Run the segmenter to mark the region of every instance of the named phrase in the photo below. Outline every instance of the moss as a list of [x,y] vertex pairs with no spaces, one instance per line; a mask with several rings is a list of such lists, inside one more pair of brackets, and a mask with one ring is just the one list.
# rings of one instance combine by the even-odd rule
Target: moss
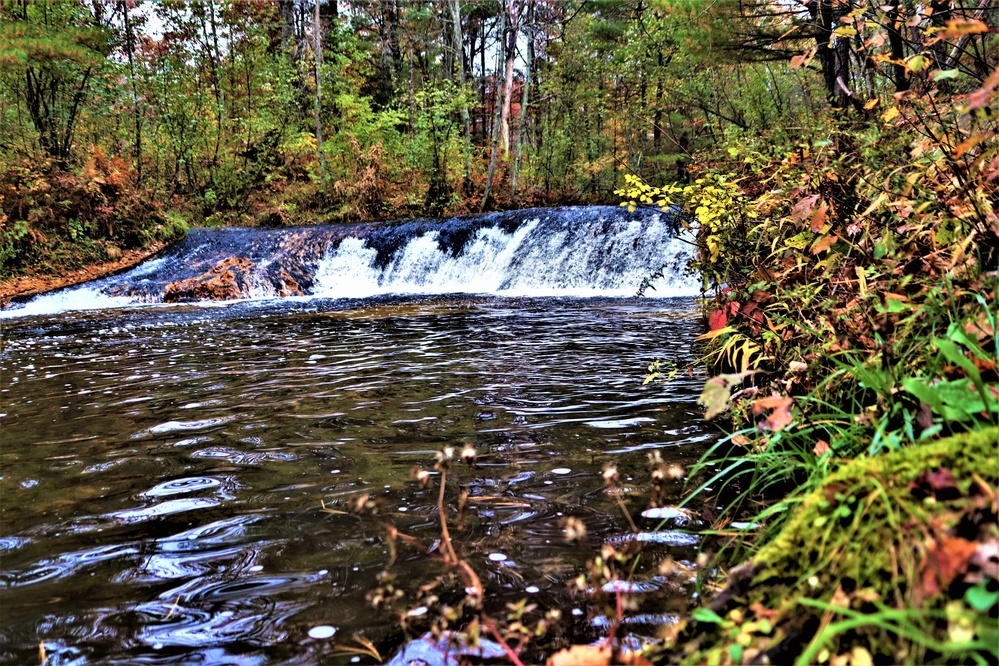
[[[972,611],[960,603],[967,587],[959,576],[946,590],[928,589],[923,583],[927,550],[940,540],[953,536],[971,522],[976,533],[960,535],[971,540],[992,541],[999,535],[995,522],[995,489],[999,440],[999,428],[989,428],[874,457],[853,459],[831,475],[799,505],[777,538],[760,550],[751,562],[730,573],[729,585],[711,606],[725,622],[693,624],[684,637],[687,644],[684,660],[735,663],[755,654],[771,660],[803,655],[809,645],[816,656],[821,648],[826,659],[862,648],[879,660],[910,662],[952,656],[963,649],[951,641],[955,612],[967,618]],[[925,473],[943,469],[950,471],[954,482],[942,493],[927,492]],[[765,618],[774,628],[764,633],[754,623]],[[969,640],[963,647],[973,651],[984,643]],[[971,622],[996,623],[982,614]]]

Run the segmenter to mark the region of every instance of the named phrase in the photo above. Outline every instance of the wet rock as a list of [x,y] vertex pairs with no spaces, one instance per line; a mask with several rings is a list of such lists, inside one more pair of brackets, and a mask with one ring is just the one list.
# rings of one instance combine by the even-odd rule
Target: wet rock
[[280,270],[280,281],[278,285],[278,295],[282,297],[295,296],[299,296],[304,295],[304,292],[296,280],[285,270]]
[[[250,297],[250,287],[249,276],[254,264],[250,260],[242,257],[231,257],[218,263],[204,274],[170,283],[165,287],[164,302],[181,302],[201,300],[232,300]],[[299,285],[291,280],[297,290]]]

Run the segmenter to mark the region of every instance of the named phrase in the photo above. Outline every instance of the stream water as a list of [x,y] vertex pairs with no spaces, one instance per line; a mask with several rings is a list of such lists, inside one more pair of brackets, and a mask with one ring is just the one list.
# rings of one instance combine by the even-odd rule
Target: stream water
[[[479,286],[456,294],[457,268],[417,295],[378,277],[403,259],[379,263],[351,240],[362,265],[345,271],[346,248],[330,243],[311,274],[338,276],[341,294],[354,277],[366,286],[351,297],[332,298],[317,287],[308,297],[107,308],[105,290],[152,276],[149,266],[99,285],[40,299],[3,314],[0,364],[0,661],[38,664],[41,644],[49,664],[274,663],[374,663],[372,658],[343,652],[361,637],[390,659],[405,641],[396,615],[374,609],[365,598],[392,557],[385,538],[386,521],[431,546],[439,536],[436,481],[426,489],[409,476],[416,464],[432,470],[436,450],[471,443],[478,452],[476,467],[458,466],[448,497],[454,511],[459,485],[469,491],[466,527],[457,537],[487,588],[487,603],[497,609],[522,598],[563,610],[578,636],[598,637],[610,622],[570,585],[604,542],[636,538],[600,478],[605,462],[618,465],[624,499],[653,547],[650,558],[695,559],[697,538],[678,532],[652,534],[658,522],[639,518],[648,496],[647,454],[657,449],[666,460],[689,466],[710,439],[695,401],[703,379],[681,375],[670,384],[641,385],[646,365],[655,357],[687,362],[700,323],[696,305],[687,297],[634,298],[617,295],[649,267],[631,267],[628,278],[585,289],[575,282],[561,296],[550,283],[536,296],[523,281],[517,295]],[[410,594],[442,571],[433,557],[402,546],[391,569]],[[518,230],[477,229],[439,267],[456,260],[480,279],[486,271],[464,252],[489,233],[507,235],[487,240],[513,264],[523,252],[510,248]],[[650,625],[668,621],[693,588],[653,577],[654,603],[641,608]],[[562,523],[568,515],[583,520],[589,532],[581,545],[566,543]],[[351,514],[347,505],[361,493],[381,503],[378,516]],[[690,282],[678,276],[658,293],[689,293]],[[421,631],[419,607],[410,619],[414,632]],[[560,267],[532,271],[550,280]],[[426,243],[426,229],[410,238]]]

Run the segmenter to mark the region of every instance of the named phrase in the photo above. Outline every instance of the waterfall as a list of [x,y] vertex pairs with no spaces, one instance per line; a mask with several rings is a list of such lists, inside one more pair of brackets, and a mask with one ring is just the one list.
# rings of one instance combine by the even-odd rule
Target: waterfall
[[302,227],[286,229],[196,229],[161,254],[124,273],[36,297],[24,303],[15,303],[2,316],[41,314],[69,310],[120,307],[144,303],[277,298],[361,298],[384,294],[486,294],[504,296],[633,296],[644,279],[662,268],[663,275],[647,295],[662,297],[695,295],[700,281],[685,270],[693,252],[688,231],[685,238],[672,214],[651,210],[628,211],[613,207],[575,207],[552,209],[533,209],[438,220],[416,220],[394,223]]

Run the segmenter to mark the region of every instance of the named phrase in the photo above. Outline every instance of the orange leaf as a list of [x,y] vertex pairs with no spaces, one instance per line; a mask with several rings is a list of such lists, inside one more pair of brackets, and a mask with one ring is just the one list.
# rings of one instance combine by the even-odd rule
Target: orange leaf
[[953,155],[955,158],[959,158],[979,143],[987,139],[992,136],[993,132],[984,132],[972,136],[959,144],[954,150]]
[[758,428],[776,431],[780,431],[794,421],[790,410],[793,405],[793,399],[789,397],[777,396],[771,396],[756,400],[751,407],[751,411],[754,416],[760,416],[768,411],[772,410],[768,417],[758,424]]
[[988,33],[989,29],[987,25],[981,21],[977,20],[966,20],[957,18],[948,21],[945,28],[940,34],[945,38],[957,38],[967,35]]
[[827,204],[823,203],[815,212],[811,219],[810,228],[814,233],[819,233],[823,228],[829,206]]
[[828,442],[824,440],[820,440],[814,445],[813,451],[816,456],[821,456],[826,453],[832,450]]
[[812,246],[811,250],[812,254],[817,255],[829,249],[839,238],[839,236],[835,234],[830,234],[823,236]]
[[875,98],[870,100],[866,102],[863,108],[866,110],[870,110],[876,108],[880,103],[879,99]]
[[944,537],[940,543],[930,542],[930,547],[921,569],[923,590],[930,596],[937,594],[945,589],[959,576],[967,572],[969,561],[977,550],[977,543],[960,538]]

